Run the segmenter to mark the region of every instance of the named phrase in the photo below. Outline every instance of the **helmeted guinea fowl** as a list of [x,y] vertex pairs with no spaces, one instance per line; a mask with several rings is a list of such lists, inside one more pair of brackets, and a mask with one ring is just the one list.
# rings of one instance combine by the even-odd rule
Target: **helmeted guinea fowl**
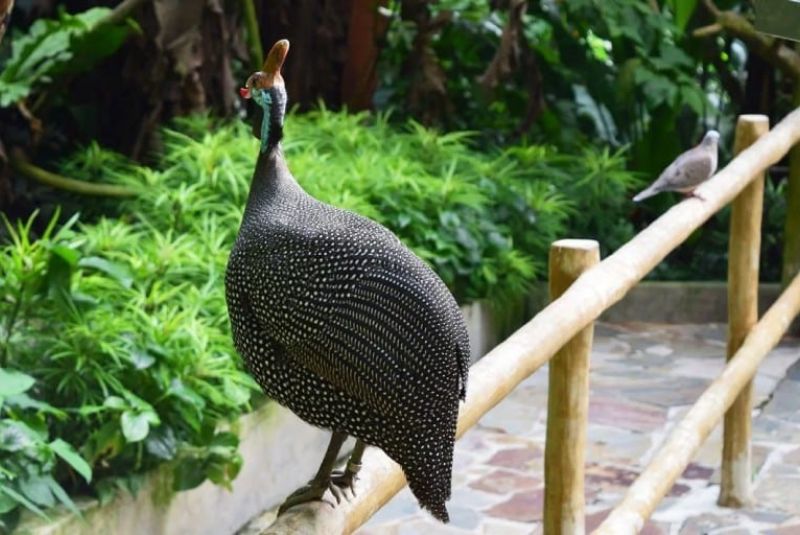
[[[440,278],[383,226],[359,215],[324,204],[308,195],[290,174],[280,147],[287,96],[280,70],[289,48],[288,40],[274,44],[262,70],[249,78],[241,96],[253,99],[264,110],[263,118],[253,126],[262,143],[243,219],[226,271],[226,296],[235,346],[265,393],[313,425],[333,430],[330,445],[315,479],[289,497],[281,509],[320,498],[329,487],[339,500],[341,488],[352,487],[365,444],[380,447],[403,468],[411,489],[421,505],[442,521],[449,520],[445,502],[450,497],[452,462],[459,400],[465,397],[470,343],[458,305]],[[345,473],[330,475],[339,450],[348,434],[358,439]]]

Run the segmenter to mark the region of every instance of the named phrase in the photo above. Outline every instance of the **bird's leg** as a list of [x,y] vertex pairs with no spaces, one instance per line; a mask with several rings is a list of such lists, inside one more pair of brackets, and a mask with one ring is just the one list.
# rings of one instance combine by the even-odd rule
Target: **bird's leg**
[[331,481],[333,485],[331,488],[332,493],[339,504],[341,498],[340,494],[349,489],[353,496],[355,496],[355,491],[354,484],[357,478],[357,475],[361,467],[361,461],[365,448],[365,444],[361,439],[357,439],[350,458],[343,471],[337,471],[332,474]]
[[697,190],[692,190],[684,193],[684,198],[687,199],[694,197],[702,201],[704,201],[707,199],[697,192]]
[[280,515],[288,509],[296,505],[308,502],[321,500],[326,490],[332,486],[331,481],[331,473],[336,461],[342,445],[347,438],[347,434],[340,432],[334,431],[332,435],[324,457],[316,474],[312,480],[306,485],[298,489],[289,496],[279,508],[278,515]]

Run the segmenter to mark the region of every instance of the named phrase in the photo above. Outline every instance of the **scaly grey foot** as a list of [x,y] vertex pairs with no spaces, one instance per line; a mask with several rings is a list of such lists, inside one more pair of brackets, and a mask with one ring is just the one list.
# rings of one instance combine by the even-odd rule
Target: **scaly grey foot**
[[321,501],[324,494],[327,489],[334,486],[328,481],[321,481],[313,480],[308,484],[299,488],[286,498],[278,510],[278,516],[282,515],[288,509],[297,505],[314,501]]
[[357,479],[357,475],[361,467],[361,463],[354,463],[352,460],[347,463],[345,470],[333,472],[331,478],[331,491],[338,505],[343,497],[347,500],[347,491],[350,491],[352,497],[356,497],[355,487],[355,483]]

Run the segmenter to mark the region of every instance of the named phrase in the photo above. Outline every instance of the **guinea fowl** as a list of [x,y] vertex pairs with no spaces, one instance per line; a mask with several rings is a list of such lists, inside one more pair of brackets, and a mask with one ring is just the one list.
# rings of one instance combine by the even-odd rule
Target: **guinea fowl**
[[[285,39],[274,44],[262,68],[248,79],[241,96],[253,99],[264,111],[253,127],[261,146],[242,223],[229,260],[226,276],[226,296],[235,347],[266,394],[312,425],[332,430],[330,443],[315,478],[287,498],[280,511],[303,502],[319,500],[329,488],[339,502],[343,489],[352,489],[365,445],[377,446],[402,467],[410,487],[422,506],[443,522],[449,521],[445,502],[450,498],[452,464],[459,400],[465,397],[470,342],[458,305],[440,278],[384,227],[364,217],[322,203],[306,193],[290,174],[281,149],[287,95],[280,71],[290,45]],[[349,434],[358,440],[344,472],[331,473],[340,448]]]

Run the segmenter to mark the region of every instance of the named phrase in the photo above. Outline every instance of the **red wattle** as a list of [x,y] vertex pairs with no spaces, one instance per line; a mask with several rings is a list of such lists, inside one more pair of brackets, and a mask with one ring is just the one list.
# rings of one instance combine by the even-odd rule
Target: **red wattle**
[[241,87],[243,88],[240,88],[239,92],[242,98],[248,99],[251,97],[249,88],[245,87]]

